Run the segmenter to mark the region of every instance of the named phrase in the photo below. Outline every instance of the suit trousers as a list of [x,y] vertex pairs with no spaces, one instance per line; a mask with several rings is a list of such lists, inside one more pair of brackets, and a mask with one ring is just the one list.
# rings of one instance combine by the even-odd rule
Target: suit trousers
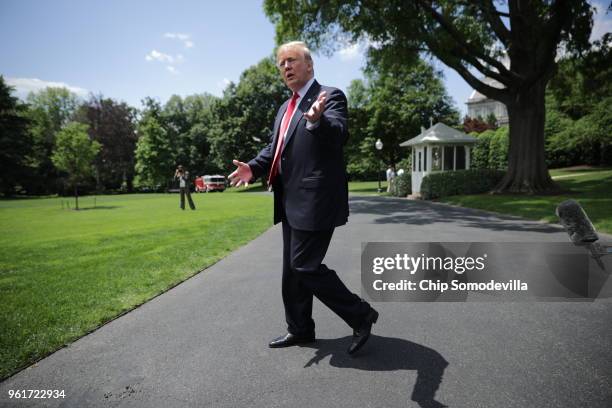
[[185,194],[187,197],[189,205],[192,210],[195,210],[195,206],[191,196],[190,191],[188,187],[181,187],[180,190],[180,208],[184,210],[185,208]]
[[333,234],[334,228],[323,231],[305,231],[292,228],[283,216],[282,224],[283,236],[283,261],[282,294],[289,333],[296,335],[309,335],[315,333],[315,325],[312,314],[313,295],[340,317],[353,329],[357,329],[370,309],[370,305],[348,289],[339,278],[335,272],[322,263]]

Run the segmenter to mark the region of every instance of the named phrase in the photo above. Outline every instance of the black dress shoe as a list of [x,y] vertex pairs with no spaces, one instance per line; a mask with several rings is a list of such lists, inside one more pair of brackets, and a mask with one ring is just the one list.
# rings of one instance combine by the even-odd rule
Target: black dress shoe
[[365,318],[359,329],[355,330],[353,336],[351,344],[347,351],[349,355],[351,355],[358,351],[367,341],[369,337],[371,332],[372,326],[377,321],[379,314],[377,311],[372,308],[368,313]]
[[296,335],[289,333],[285,335],[277,338],[270,342],[269,345],[270,348],[277,348],[288,347],[293,346],[298,344],[311,343],[315,341],[315,334],[309,335]]

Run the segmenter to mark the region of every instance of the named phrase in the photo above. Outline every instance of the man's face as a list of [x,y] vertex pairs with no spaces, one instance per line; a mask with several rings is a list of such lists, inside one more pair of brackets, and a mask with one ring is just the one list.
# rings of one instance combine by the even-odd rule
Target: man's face
[[277,59],[277,63],[284,81],[288,88],[295,92],[302,88],[313,76],[313,69],[312,62],[306,60],[302,51],[300,48],[285,48],[279,52]]

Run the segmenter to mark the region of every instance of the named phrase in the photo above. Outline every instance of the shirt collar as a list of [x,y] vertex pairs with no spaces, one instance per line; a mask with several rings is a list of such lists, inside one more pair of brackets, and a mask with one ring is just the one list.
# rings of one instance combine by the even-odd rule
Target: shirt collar
[[314,75],[298,92],[300,101],[305,95],[314,82],[315,80]]

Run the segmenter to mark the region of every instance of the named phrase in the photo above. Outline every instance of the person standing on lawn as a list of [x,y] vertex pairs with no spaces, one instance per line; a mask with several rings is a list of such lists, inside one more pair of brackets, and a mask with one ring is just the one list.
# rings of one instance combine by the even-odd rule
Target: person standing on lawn
[[174,178],[179,180],[180,198],[180,207],[183,211],[185,208],[185,195],[187,197],[191,210],[195,210],[195,206],[190,194],[189,172],[184,169],[182,165],[179,165],[175,172]]

